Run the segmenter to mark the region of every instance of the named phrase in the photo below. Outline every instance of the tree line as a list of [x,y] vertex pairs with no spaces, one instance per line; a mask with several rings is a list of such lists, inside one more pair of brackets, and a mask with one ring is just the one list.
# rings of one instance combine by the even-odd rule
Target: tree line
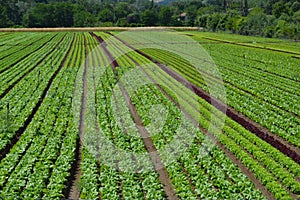
[[190,0],[186,1],[180,0],[176,1],[168,0],[158,3],[146,0],[51,0],[0,0],[0,27],[81,27],[126,26],[130,27],[145,26],[195,26],[214,31],[225,31],[247,35],[258,35],[268,37],[276,37],[294,39],[300,39],[300,5],[299,0]]

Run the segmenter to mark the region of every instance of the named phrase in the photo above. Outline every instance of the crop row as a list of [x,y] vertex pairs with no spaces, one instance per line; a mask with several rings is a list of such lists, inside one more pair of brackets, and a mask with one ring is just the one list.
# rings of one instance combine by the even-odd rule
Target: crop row
[[[157,173],[151,172],[141,174],[137,174],[131,171],[125,171],[130,166],[135,166],[134,159],[129,157],[125,162],[125,158],[120,159],[114,150],[102,152],[107,147],[92,134],[92,130],[95,130],[91,124],[86,128],[84,139],[87,140],[94,139],[100,143],[95,145],[100,145],[99,150],[101,152],[94,152],[99,156],[98,160],[94,157],[95,155],[89,151],[88,146],[84,146],[81,168],[82,174],[80,184],[81,198],[88,199],[95,199],[99,198],[104,199],[115,199],[124,198],[139,199],[144,198],[157,199],[164,198],[162,186],[159,182]],[[89,59],[89,66],[91,66],[87,71],[91,71],[93,66],[102,68],[104,72],[101,77],[96,77],[100,80],[96,87],[97,111],[99,126],[103,133],[103,137],[107,138],[112,141],[116,147],[137,152],[145,152],[145,148],[141,139],[134,138],[130,138],[124,130],[119,125],[113,116],[111,103],[112,97],[114,100],[113,87],[117,81],[112,69],[109,65],[105,68],[107,60],[106,56],[102,50],[97,47],[92,54],[91,59]],[[87,81],[92,86],[88,86],[89,94],[92,100],[95,93],[93,81]],[[149,163],[151,168],[151,163],[149,155],[144,162]],[[89,75],[89,80],[93,80],[93,76]],[[137,132],[137,129],[133,127],[131,130]],[[87,115],[85,119],[89,120],[89,115]],[[92,103],[87,100],[88,106]],[[111,159],[111,165],[107,162]]]
[[[144,124],[147,124],[147,121],[149,121],[149,115],[148,113],[151,106],[161,103],[167,108],[169,114],[166,122],[163,129],[158,133],[152,137],[153,142],[158,149],[163,147],[166,143],[170,143],[170,140],[174,139],[174,127],[176,128],[177,115],[180,115],[180,110],[176,109],[172,103],[168,100],[156,89],[147,87],[143,87],[132,96],[132,100],[134,105],[136,105],[137,109],[144,120]],[[231,185],[226,179],[226,175],[224,175],[212,184],[204,185],[200,178],[198,181],[197,179],[192,180],[198,182],[193,184],[196,185],[196,196],[192,191],[191,186],[187,185],[188,181],[183,172],[183,170],[180,166],[180,160],[179,163],[171,164],[167,166],[171,180],[173,184],[174,184],[180,198],[194,198],[197,196],[208,197],[212,197],[227,198],[231,195],[232,198],[237,197],[241,198],[238,194],[233,191],[238,191],[238,189],[228,189],[230,190],[221,189],[221,185],[224,184],[228,187]],[[209,166],[218,168],[215,160],[220,160],[217,158],[213,159],[212,158],[210,163],[206,165],[203,174],[203,179],[209,180],[210,179],[214,179],[214,171],[209,168]],[[194,179],[196,175],[195,173],[198,172],[198,179],[202,169],[196,163],[199,161],[195,161],[196,167],[192,165],[193,171],[188,171],[189,175],[193,175],[193,179]],[[191,149],[189,153],[193,152],[193,156],[197,158],[201,145],[195,143]],[[132,82],[138,79],[138,73],[135,77],[135,80],[130,80],[126,86],[130,88],[130,85],[137,85]],[[131,66],[134,64],[128,60],[124,61],[120,62],[126,66]],[[198,131],[196,135],[202,140],[203,140],[204,135]],[[232,171],[232,170],[230,176],[239,176]],[[216,192],[213,188],[220,188],[220,192]],[[219,149],[215,149],[216,154],[222,151]],[[237,188],[239,187],[235,184],[230,187]],[[246,184],[250,182],[245,181],[245,176],[243,180]],[[250,188],[251,183],[248,187],[249,187],[249,191],[253,192]],[[123,59],[124,58],[119,58],[118,62]],[[194,162],[192,158],[191,160],[192,164]],[[223,162],[222,165],[227,166]],[[134,58],[138,57],[136,54]],[[230,173],[228,171],[224,173]],[[193,129],[191,126],[190,124],[190,128]],[[176,174],[178,176],[173,176]],[[245,195],[250,195],[250,193]],[[236,173],[241,173],[239,172],[235,172]],[[173,180],[178,180],[176,181],[172,181]]]
[[[266,127],[272,132],[276,134],[290,142],[295,145],[299,145],[298,137],[296,133],[299,132],[299,120],[295,117],[275,106],[256,97],[249,94],[242,90],[237,88],[232,85],[225,82],[224,84],[226,88],[227,97],[227,101],[228,105],[241,112],[250,118]],[[168,66],[175,70],[178,73],[182,75],[186,78],[191,82],[204,90],[208,91],[206,84],[212,84],[215,80],[210,76],[203,73],[199,74],[194,68],[182,61],[179,57],[166,56],[169,54],[159,54],[153,50],[145,50],[145,52],[164,63],[168,61]],[[227,76],[223,75],[224,81],[229,81],[229,79],[233,79],[234,75],[233,73],[231,76]],[[272,97],[265,96],[264,98],[272,99]],[[204,81],[202,76],[208,76]],[[279,105],[283,104],[280,101]]]
[[71,43],[73,36],[69,34],[66,38],[64,34],[56,39],[63,40],[61,43],[62,47],[60,50],[53,51],[53,48],[55,48],[55,44],[48,47],[48,51],[51,51],[49,55],[41,62],[28,74],[5,95],[3,99],[1,99],[1,103],[3,106],[10,105],[9,110],[2,110],[2,112],[7,112],[9,119],[9,126],[7,126],[6,121],[1,121],[1,127],[8,127],[3,129],[0,134],[1,141],[0,146],[1,151],[8,144],[10,140],[16,133],[16,131],[22,127],[35,106],[39,102],[44,89],[45,89],[51,77],[58,69]]
[[[290,56],[292,55],[270,51],[262,49],[258,49],[235,45],[222,43],[213,43],[211,44],[203,44],[203,48],[204,46],[209,52],[217,51],[220,46],[220,50],[222,50],[222,47],[226,47],[226,51],[221,51],[225,54],[232,56],[236,55],[244,57],[244,55],[246,59],[250,59],[258,61],[261,63],[264,63],[264,65],[260,65],[259,68],[269,73],[271,73],[288,78],[292,80],[299,80],[299,77],[295,76],[296,70],[299,74],[298,66],[300,62]],[[192,38],[200,42],[204,42],[211,41],[197,36]]]
[[33,69],[38,63],[44,59],[44,57],[40,57],[40,54],[45,55],[47,55],[47,52],[52,52],[48,50],[52,48],[57,44],[52,44],[48,42],[55,38],[57,40],[54,36],[55,35],[51,35],[47,37],[43,37],[43,39],[38,42],[38,44],[31,48],[24,50],[23,50],[15,55],[11,55],[15,57],[14,58],[10,57],[5,59],[1,61],[1,65],[2,65],[8,70],[4,70],[1,74],[1,83],[2,85],[0,93],[3,94],[4,91],[11,86]]
[[[292,165],[296,168],[297,168],[297,164],[295,163],[290,159],[286,157],[279,152],[275,149],[252,134],[245,130],[243,130],[237,123],[236,125],[231,121],[231,126],[239,132],[245,133],[244,136],[249,136],[247,137],[252,139],[248,141],[248,147],[250,143],[256,144],[257,143],[261,144],[263,143],[265,148],[266,147],[268,146],[268,150],[260,148],[259,150],[262,151],[266,151],[268,155],[269,156],[276,157],[280,164],[283,157],[287,166]],[[290,177],[285,181],[285,183],[290,189],[296,193],[298,193],[299,183],[294,180],[293,176],[290,176],[289,173],[286,173],[285,169],[281,168],[282,172],[285,175],[277,174],[278,179],[283,181],[286,177]],[[265,160],[266,156],[264,153],[260,153],[259,156],[257,155],[256,157],[259,157],[260,161],[257,162],[260,163],[262,158],[261,157],[261,156],[265,157],[263,163],[265,164],[260,167],[268,166],[266,167],[270,169],[270,172],[273,167],[274,167],[278,168],[278,164],[274,163],[271,163],[274,161],[270,160]],[[232,134],[236,133],[231,128],[225,128],[224,132],[225,131],[226,131],[228,136],[232,137]],[[235,135],[235,141],[237,141],[236,145],[238,149],[239,140],[241,140],[241,136],[239,135]],[[205,128],[209,128],[207,126],[207,122],[205,123],[206,122],[202,120],[202,124]],[[157,74],[153,75],[153,77],[157,77],[161,74],[165,74],[161,71]],[[207,108],[207,111],[203,110],[200,109],[200,112],[205,113],[209,112],[209,108]],[[189,98],[185,98],[188,100],[186,101],[190,101],[192,94],[188,94]],[[295,171],[291,173],[293,173],[297,176],[299,176],[299,172]],[[282,188],[276,192],[280,191],[284,191],[284,189],[280,186],[277,184],[278,186]],[[252,150],[254,151],[249,150],[250,153],[256,152],[258,149],[256,150]],[[186,96],[188,95],[183,93],[179,96]],[[200,105],[206,104],[208,104],[202,101]],[[190,111],[196,110],[194,109],[197,107],[193,107],[195,108],[190,109]],[[252,145],[252,149],[257,147]],[[258,171],[253,171],[258,175]],[[226,119],[226,122],[230,121],[229,119]],[[288,166],[286,170],[290,170]],[[263,177],[259,177],[259,179],[263,179]],[[285,196],[289,194],[285,192]],[[166,78],[162,79],[165,80],[169,80]],[[201,119],[203,118],[200,118],[200,125],[201,123]],[[287,180],[291,181],[289,184]],[[273,194],[277,194],[274,191],[273,192]],[[197,103],[194,104],[198,107]],[[297,185],[298,185],[297,187],[293,187]],[[243,151],[240,150],[242,153]],[[250,158],[252,159],[251,155]],[[266,183],[263,184],[266,185]],[[209,120],[209,115],[208,118]]]
[[[77,68],[73,66],[75,58],[81,59],[75,55],[81,52],[74,45],[70,50],[70,54],[66,53],[67,57],[60,62],[62,69],[57,75],[39,109],[24,133],[21,136],[19,140],[1,162],[1,185],[1,197],[8,198],[15,198],[17,197],[26,199],[31,198],[55,198],[59,199],[63,197],[62,193],[65,186],[74,157],[77,136],[77,127],[74,126],[72,108],[72,98],[74,83],[77,72]],[[72,43],[80,41],[79,36],[77,36]]]
[[[272,173],[280,179],[278,180],[283,180],[288,177],[289,182],[285,182],[295,193],[299,193],[299,182],[295,182],[294,176],[288,173],[286,170],[289,170],[298,177],[300,172],[291,170],[288,166],[283,165],[282,167],[278,166],[283,162],[292,165],[297,170],[297,164],[289,158],[285,156],[280,152],[258,138],[244,129],[239,125],[234,123],[230,120],[226,118],[226,124],[222,132],[226,135],[220,134],[220,142],[227,147],[228,147],[227,142],[232,141],[228,138],[233,138],[236,143],[233,142],[236,148],[235,152],[228,148],[230,151],[237,155],[239,154],[237,153],[246,151],[242,148],[241,148],[244,144],[248,149],[248,153],[242,154],[252,160],[251,161],[258,164],[263,163],[258,169],[248,168],[256,175],[258,179],[262,181],[265,186],[268,183],[264,181],[264,176],[259,176],[259,171],[263,170],[265,166],[270,169],[276,168],[282,172],[279,175],[272,171],[268,172],[265,170],[266,174],[265,175],[266,177],[268,173]],[[200,118],[199,122],[205,129],[209,129],[209,124],[210,115],[204,114],[210,112],[209,107],[205,108],[199,108],[199,104],[195,103],[200,112],[196,112],[196,107],[190,107],[188,110],[188,105],[186,105],[187,111],[191,113],[196,118]],[[279,189],[272,192],[274,196],[280,191],[284,191],[284,189],[277,183]],[[267,149],[259,148],[254,145],[257,143],[263,143],[264,147],[268,147]],[[180,96],[185,97],[185,101],[192,101],[191,99],[184,95],[184,93],[181,93]],[[276,154],[279,163],[274,163],[273,159]],[[257,160],[252,161],[255,157],[252,156],[253,153],[261,160],[257,161]],[[273,155],[266,155],[266,154],[261,151],[272,152]],[[252,140],[245,140],[242,136],[247,137]],[[205,105],[205,103],[201,101],[200,105]],[[273,175],[271,175],[272,181],[277,179],[273,179]],[[238,141],[245,141],[242,144]],[[239,157],[238,158],[243,161],[243,158]],[[239,135],[243,132],[243,136]],[[238,129],[238,132],[233,129]],[[292,188],[297,185],[297,188]],[[287,195],[289,193],[283,192]],[[271,159],[267,157],[271,156]],[[238,145],[241,144],[241,147]],[[172,84],[168,84],[169,86]],[[218,135],[215,136],[218,137]]]

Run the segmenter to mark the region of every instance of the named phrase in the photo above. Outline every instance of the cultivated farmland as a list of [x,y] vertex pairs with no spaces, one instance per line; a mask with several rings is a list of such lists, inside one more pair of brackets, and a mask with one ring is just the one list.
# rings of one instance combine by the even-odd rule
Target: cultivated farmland
[[108,29],[104,32],[4,32],[0,34],[0,199],[59,199],[63,198],[80,199],[298,199],[300,193],[300,42],[191,31],[162,31],[158,30],[112,31]]

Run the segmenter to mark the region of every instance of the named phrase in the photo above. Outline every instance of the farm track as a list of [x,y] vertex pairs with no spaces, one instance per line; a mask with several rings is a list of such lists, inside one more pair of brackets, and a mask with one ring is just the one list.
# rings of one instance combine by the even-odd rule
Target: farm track
[[[145,146],[145,147],[149,154],[152,162],[156,171],[159,175],[159,179],[163,186],[164,191],[168,199],[173,200],[178,199],[178,197],[172,184],[170,178],[166,169],[150,136],[148,132],[144,126],[140,117],[138,114],[136,109],[132,102],[130,96],[125,88],[121,82],[118,82],[118,86],[119,86],[124,97],[131,114],[138,130],[139,131]],[[118,74],[116,68],[120,66],[119,65],[118,63],[112,56],[105,46],[105,43],[102,38],[98,36],[93,33],[90,34],[96,38],[104,51],[112,63],[113,71],[117,79],[118,79]]]
[[[195,196],[199,196],[197,194],[195,185],[194,185],[192,180],[185,168],[183,167],[183,163],[181,161],[177,160],[178,163],[180,167],[188,181],[190,186],[191,186],[193,192]],[[140,67],[139,63],[133,58],[127,54],[126,57],[127,57],[137,66],[138,66],[141,71],[143,71],[143,72],[151,82],[155,83],[155,82],[145,71],[142,67]],[[169,95],[162,89],[160,85],[156,84],[155,84],[158,89],[174,103],[175,101],[174,99],[170,99],[171,97],[166,95]],[[122,51],[119,47],[115,47],[121,51]],[[180,109],[179,105],[175,105],[179,108]],[[200,198],[199,198],[197,199],[202,199]],[[151,88],[150,90],[152,90]]]
[[79,199],[80,197],[79,183],[80,179],[81,170],[80,166],[82,161],[82,139],[84,135],[85,131],[85,121],[86,111],[87,91],[88,73],[89,67],[89,63],[88,52],[86,38],[84,35],[84,42],[86,58],[85,59],[85,65],[83,77],[83,93],[81,101],[80,122],[78,129],[79,127],[79,138],[78,138],[76,143],[75,160],[73,164],[72,163],[71,174],[69,180],[69,184],[65,192],[65,197],[67,197],[70,199]]
[[[122,173],[119,166],[119,160],[115,160],[115,166],[119,177],[118,178],[117,185],[118,183],[118,191],[119,199],[124,199],[123,192],[122,193],[123,184],[121,179],[120,178],[120,174]],[[107,56],[111,61],[113,58],[111,56],[110,52],[103,46],[102,45],[104,45],[102,38],[97,38],[97,37],[94,33],[90,32],[88,33],[100,43],[99,44],[99,45],[101,44],[101,48],[104,52],[106,57]],[[109,126],[110,130],[110,131],[112,134],[112,142],[116,141],[115,140],[115,138],[113,132],[112,126]],[[99,130],[98,122],[95,123],[97,123],[96,126],[97,130]],[[117,61],[116,63],[115,61],[115,65],[118,65]],[[105,66],[107,66],[107,63],[105,63]],[[100,187],[101,185],[101,181],[99,185]],[[101,196],[101,193],[99,193],[99,196]],[[103,60],[102,54],[101,57]],[[99,42],[100,40],[103,42]],[[113,67],[112,69],[114,69]]]
[[295,55],[300,55],[300,53],[284,50],[276,49],[268,47],[264,48],[265,47],[256,46],[243,43],[228,41],[217,39],[216,38],[202,37],[204,39],[208,40],[215,41],[223,43],[232,44],[236,45],[241,46],[252,48],[259,49],[267,50],[275,52],[285,53]]
[[[142,183],[143,182],[143,178],[137,169],[136,170],[136,174],[138,174],[140,183],[139,183],[141,190],[142,188],[144,199],[147,199],[147,196],[146,191]],[[122,129],[127,136],[130,136],[130,134],[125,126],[124,121],[122,118],[120,120]],[[135,166],[137,166],[138,165],[136,157],[133,154],[131,158]],[[121,108],[116,104],[117,113],[121,113]],[[115,102],[117,102],[117,98],[113,92],[113,97]],[[120,198],[124,197],[123,196],[123,192],[122,194],[120,190]],[[122,188],[121,181],[119,184],[119,188]],[[134,148],[130,147],[130,151],[133,151],[133,149]],[[105,62],[104,66],[107,66],[107,63]],[[101,59],[104,60],[102,56],[101,54]],[[96,125],[98,128],[98,123]],[[120,174],[119,168],[118,171]],[[100,186],[99,188],[101,188],[101,183]],[[106,74],[107,76],[107,73]],[[102,87],[103,89],[103,86]],[[96,92],[96,89],[95,90]],[[99,131],[99,128],[98,129]]]
[[[244,115],[234,110],[233,108],[229,107],[224,103],[213,97],[208,93],[202,90],[191,83],[163,64],[157,61],[153,62],[171,76],[175,79],[193,92],[197,95],[202,98],[228,116],[228,117],[237,122],[245,128],[267,142],[292,159],[300,165],[300,149],[290,144],[286,141],[279,137],[273,134],[268,130]],[[121,39],[111,34],[114,37],[124,44],[149,60],[153,60],[152,57],[139,50],[137,50]],[[226,112],[224,113],[224,109]]]
[[[197,122],[194,119],[184,108],[182,108],[176,100],[168,94],[169,93],[158,84],[155,84],[156,87],[172,102],[180,109],[189,120],[214,142],[215,142],[220,149],[229,157],[232,162],[236,164],[247,177],[254,183],[255,187],[261,191],[268,199],[274,199],[273,195],[271,194],[261,182],[261,181],[257,179],[253,173],[246,167],[244,165],[236,156],[229,151],[227,149],[224,145],[217,141],[215,137],[209,132],[205,129]],[[130,56],[126,55],[131,61],[133,61],[146,76],[151,82],[155,83],[154,79],[144,70],[136,60]],[[179,162],[179,166],[180,165],[190,184],[194,192],[196,188],[195,187],[191,179],[188,175],[187,171],[183,167],[181,162]],[[197,138],[198,143],[200,142]]]
[[[4,96],[5,98],[5,95],[9,93],[10,90],[14,88],[14,86],[18,84],[23,78],[31,72],[38,66],[46,59],[48,58],[51,53],[54,49],[56,49],[59,44],[63,42],[64,37],[63,37],[52,50],[52,51],[49,51],[42,59],[26,72],[19,78],[15,81],[1,94],[0,95],[0,101]],[[26,57],[27,57],[28,53],[27,55],[23,57],[10,66],[12,66],[17,63],[19,62]],[[42,45],[38,50],[40,49],[48,43],[46,43]],[[49,40],[49,41],[53,39],[56,36],[52,36],[54,37]],[[9,69],[9,68],[10,67],[6,68]],[[4,71],[0,72],[1,73]]]
[[[101,163],[100,159],[101,155],[101,151],[99,147],[99,145],[97,145],[96,149],[97,153],[97,164],[98,174],[100,178],[101,176]],[[94,91],[95,97],[95,105],[98,105],[97,94],[97,88],[96,83],[95,76],[93,76]],[[96,59],[94,54],[92,54],[93,74],[95,74],[95,67],[96,69],[95,59]],[[100,128],[97,119],[95,122],[96,131],[99,132],[100,132]],[[99,178],[98,181],[98,188],[101,188],[102,186],[102,184]],[[95,109],[96,117],[98,118],[97,106]],[[100,200],[101,200],[101,194],[99,191],[98,198]],[[98,137],[97,139],[97,144],[101,144],[100,143],[100,141]],[[100,53],[100,60],[104,60],[102,56]],[[106,62],[104,61],[104,66],[106,66]],[[99,56],[97,53],[97,57]],[[99,59],[98,57],[97,59]]]
[[[243,147],[244,146],[239,145],[241,149],[245,152],[247,152],[247,153],[251,158],[257,162],[262,166],[270,173],[272,173],[263,163],[256,158],[247,150]],[[197,110],[197,108],[193,105],[188,102],[187,99],[184,99],[184,101],[194,109]],[[226,135],[233,140],[235,139],[232,136],[228,135],[222,130],[219,130],[223,132],[222,133]],[[296,181],[300,182],[299,181],[299,178],[298,177],[294,177]],[[290,194],[290,195],[296,197],[295,194],[291,193]],[[285,167],[286,172],[290,172],[286,169]],[[280,184],[282,184],[284,186],[280,181],[279,180]],[[205,119],[209,120],[208,118]],[[173,103],[175,100],[173,101],[172,99]]]
[[300,57],[296,56],[292,56],[292,58],[296,59],[300,59]]
[[[191,116],[185,111],[183,109],[171,96],[169,96],[165,90],[157,84],[154,85],[171,100],[179,109],[183,110],[183,111],[190,120],[191,118]],[[130,60],[134,62],[136,66],[138,66],[149,79],[151,82],[156,83],[139,64],[138,62],[128,55],[126,55]],[[272,172],[262,163],[262,162],[257,159],[249,152],[243,147],[240,144],[239,146],[246,152],[247,152],[250,157],[257,162],[262,166],[270,173]],[[253,180],[248,176],[253,182],[257,181],[259,182],[258,186],[256,183],[256,188],[261,189],[259,190],[267,191],[265,187],[261,183],[258,179]],[[290,194],[293,198],[297,199],[297,195],[291,192],[282,182],[283,181],[278,180],[278,181]],[[269,192],[263,194],[266,196],[270,195],[270,197],[272,196]],[[197,108],[187,102],[189,105],[193,107],[193,109],[197,110]],[[254,174],[248,170],[247,173],[251,173],[252,175],[251,177],[254,177]],[[233,181],[227,176],[227,179],[231,182]],[[206,131],[206,135],[209,134],[212,136],[212,134]],[[199,139],[196,139],[199,145],[201,145],[200,141],[197,140]],[[199,127],[201,125],[193,123],[197,126]],[[185,173],[188,179],[191,180],[190,179],[186,173]],[[299,181],[299,178],[295,177],[296,180]],[[191,185],[194,188],[192,184],[192,182],[190,182]],[[201,128],[204,130],[204,129],[202,126]],[[232,139],[234,139],[230,137],[231,136],[228,136]],[[230,154],[230,156],[228,155],[230,158],[231,156]],[[288,172],[287,168],[286,171],[287,172]],[[224,147],[222,144],[221,145]],[[236,158],[234,155],[233,156]]]
[[[59,67],[54,73],[51,77],[39,100],[28,117],[24,123],[24,125],[17,130],[15,135],[14,136],[11,140],[9,144],[0,152],[0,161],[4,158],[11,149],[19,140],[21,136],[27,128],[28,126],[31,122],[36,113],[43,102],[47,94],[47,93],[51,86],[54,80],[59,73],[63,67],[69,54],[74,42],[74,37],[68,50]],[[59,44],[58,42],[57,46]],[[49,55],[48,53],[47,57]],[[61,42],[63,39],[60,41]]]

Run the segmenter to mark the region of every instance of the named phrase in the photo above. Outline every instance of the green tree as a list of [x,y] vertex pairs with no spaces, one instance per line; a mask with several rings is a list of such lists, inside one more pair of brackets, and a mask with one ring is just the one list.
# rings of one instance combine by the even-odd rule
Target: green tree
[[278,1],[280,2],[275,3],[272,8],[272,14],[277,18],[278,18],[283,14],[285,14],[283,13],[287,14],[289,13],[289,9],[285,4],[283,1]]
[[25,26],[32,27],[69,27],[73,26],[73,6],[71,3],[67,2],[55,2],[57,3],[52,3],[48,4],[42,3],[37,4],[33,7],[27,11],[23,18],[23,23]]
[[207,28],[213,31],[217,31],[217,27],[220,20],[220,13],[215,13],[211,15],[210,16],[207,20]]
[[94,26],[96,22],[96,18],[90,13],[86,11],[82,10],[83,11],[76,12],[74,15],[74,26],[77,27],[92,27]]
[[157,16],[154,10],[148,9],[144,11],[141,15],[141,20],[142,24],[144,24],[146,26],[153,26],[157,24]]
[[172,14],[170,8],[166,6],[163,6],[160,10],[158,14],[159,23],[164,26],[167,26],[171,24],[172,18]]
[[24,25],[28,27],[38,27],[36,28],[43,27],[55,27],[55,26],[52,13],[53,12],[53,8],[52,5],[48,4],[40,3],[38,4],[35,5],[35,6],[28,10],[23,20]]
[[269,25],[268,23],[268,19],[266,14],[264,13],[263,9],[256,7],[256,8],[252,10],[249,14],[247,24],[248,22],[249,32],[252,35],[263,35],[263,29]]
[[127,22],[132,25],[137,24],[141,23],[140,22],[140,17],[139,13],[135,12],[136,13],[130,13],[127,17]]
[[237,11],[233,10],[229,12],[227,12],[227,17],[225,23],[225,29],[228,30],[229,30],[235,33],[236,32],[236,28],[235,24],[236,20],[240,19],[241,17],[240,13]]
[[298,24],[296,23],[300,24],[300,10],[296,12],[295,12],[293,16],[294,23],[295,23]]
[[127,19],[125,18],[122,18],[118,19],[118,20],[116,25],[120,27],[124,27],[128,26]]
[[287,38],[291,39],[295,37],[296,35],[296,26],[294,24],[290,24],[287,22],[283,20],[279,20],[277,24],[276,29],[275,36],[278,37],[283,38]]
[[52,16],[54,24],[57,27],[69,27],[73,26],[73,16],[74,14],[73,9],[73,5],[69,2],[63,2],[59,3],[54,3],[53,6],[54,11]]
[[300,11],[300,2],[297,1],[293,3],[291,7],[291,10],[294,12]]
[[106,8],[102,10],[98,13],[98,20],[102,22],[114,22],[114,14],[110,9]]
[[0,0],[0,27],[3,28],[3,27],[7,27],[8,23],[7,24],[8,19],[7,12],[4,0]]
[[248,0],[243,0],[243,5],[242,12],[243,10],[242,14],[243,12],[243,16],[247,16],[248,14],[248,8],[249,10],[248,4]]
[[117,20],[121,18],[126,18],[128,14],[132,12],[132,11],[129,4],[126,2],[121,2],[117,4],[116,5],[114,9],[114,10]]

